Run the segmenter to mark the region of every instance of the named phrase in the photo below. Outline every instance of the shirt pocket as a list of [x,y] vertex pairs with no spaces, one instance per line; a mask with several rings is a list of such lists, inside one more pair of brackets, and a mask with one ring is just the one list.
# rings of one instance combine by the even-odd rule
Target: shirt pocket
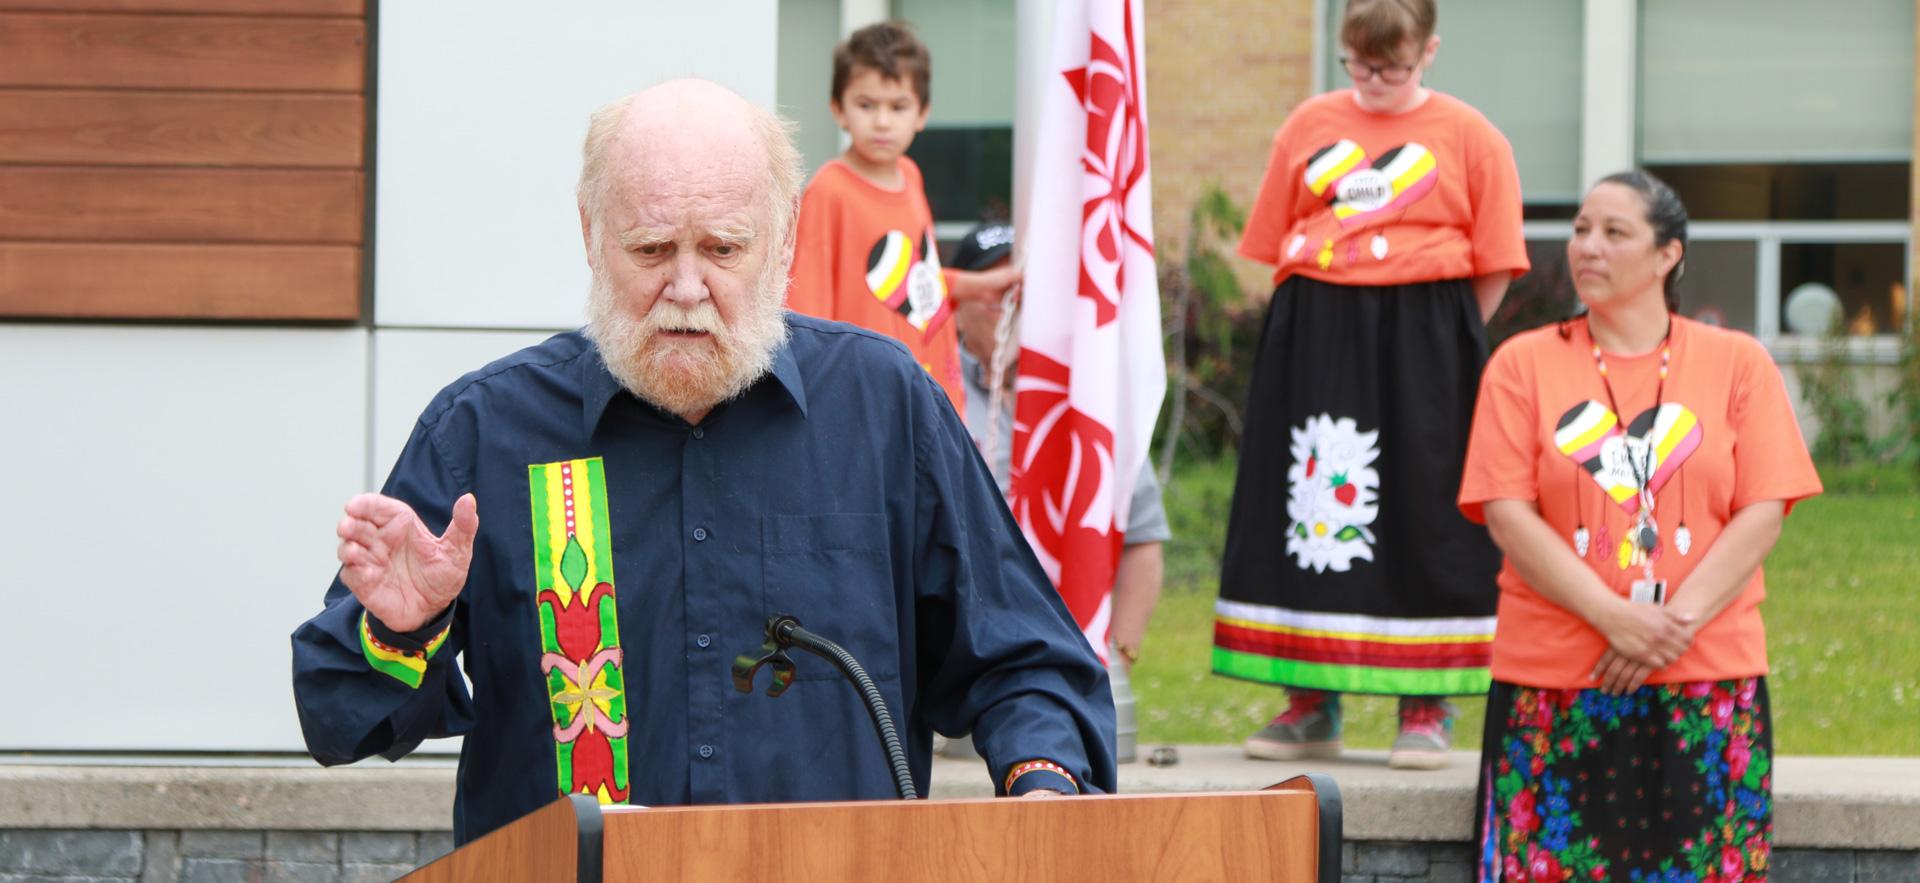
[[[899,621],[892,581],[887,517],[881,514],[834,513],[815,515],[762,515],[763,585],[767,615],[786,614],[796,617],[804,628],[847,649],[875,680],[898,678],[900,652]],[[789,651],[796,661],[796,680],[829,680],[843,677],[832,662],[802,651]]]

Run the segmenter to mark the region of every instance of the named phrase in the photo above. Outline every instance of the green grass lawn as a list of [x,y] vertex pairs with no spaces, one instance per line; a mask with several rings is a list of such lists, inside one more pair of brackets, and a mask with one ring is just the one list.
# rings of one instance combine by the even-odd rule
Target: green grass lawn
[[[1839,755],[1920,755],[1920,494],[1827,495],[1797,506],[1767,566],[1769,596],[1762,608],[1768,624],[1776,750],[1786,754]],[[1175,539],[1168,545],[1167,586],[1133,676],[1142,745],[1169,743],[1238,743],[1280,709],[1280,690],[1210,674],[1212,608],[1233,478],[1232,462],[1195,464],[1177,471],[1165,494]],[[1386,748],[1394,732],[1394,699],[1349,696],[1345,706],[1347,745]],[[1477,698],[1458,701],[1457,746],[1478,747],[1485,702]]]

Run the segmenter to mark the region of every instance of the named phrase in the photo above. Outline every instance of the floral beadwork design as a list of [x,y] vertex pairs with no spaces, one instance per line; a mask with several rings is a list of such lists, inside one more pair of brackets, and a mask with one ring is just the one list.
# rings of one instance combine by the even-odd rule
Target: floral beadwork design
[[1372,464],[1380,457],[1378,430],[1360,432],[1354,419],[1323,414],[1308,418],[1302,426],[1291,429],[1288,514],[1287,549],[1302,570],[1348,572],[1356,559],[1373,562],[1376,537],[1371,527],[1378,515],[1380,476]]

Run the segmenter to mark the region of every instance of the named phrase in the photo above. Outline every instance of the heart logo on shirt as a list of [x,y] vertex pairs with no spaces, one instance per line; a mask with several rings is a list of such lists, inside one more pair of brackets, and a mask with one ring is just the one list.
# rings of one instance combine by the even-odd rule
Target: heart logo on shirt
[[1647,489],[1656,494],[1701,444],[1704,432],[1695,414],[1681,404],[1669,402],[1643,412],[1622,430],[1619,419],[1604,403],[1590,399],[1569,409],[1558,421],[1554,436],[1557,449],[1587,471],[1605,494],[1629,513],[1636,513],[1640,505],[1641,475],[1647,475]]
[[871,292],[878,300],[901,315],[916,329],[924,333],[938,327],[951,311],[930,229],[918,243],[900,230],[892,230],[880,237],[870,249],[867,261],[866,281]]
[[1343,228],[1359,225],[1382,213],[1401,211],[1430,192],[1437,182],[1437,164],[1432,153],[1421,144],[1411,142],[1389,150],[1375,160],[1369,160],[1364,150],[1354,141],[1343,139],[1318,151],[1309,159],[1304,176],[1306,185],[1315,196],[1325,198],[1331,194],[1333,214]]

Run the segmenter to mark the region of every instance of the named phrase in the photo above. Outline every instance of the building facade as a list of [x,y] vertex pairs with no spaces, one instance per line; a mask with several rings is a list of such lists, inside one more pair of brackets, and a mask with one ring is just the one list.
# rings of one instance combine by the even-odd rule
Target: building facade
[[[15,574],[0,632],[0,752],[293,752],[301,747],[288,689],[288,630],[315,611],[333,562],[332,526],[345,499],[380,483],[426,400],[465,370],[582,321],[587,281],[572,190],[586,114],[602,102],[670,76],[708,76],[798,120],[804,152],[816,166],[840,149],[827,107],[830,47],[853,27],[893,15],[916,23],[936,57],[931,125],[916,144],[945,238],[1011,206],[1016,3],[1040,0],[721,0],[706,4],[398,0],[0,0],[0,454],[7,461],[0,545]],[[1760,5],[1735,0],[1444,0],[1441,54],[1428,82],[1482,108],[1516,146],[1536,271],[1516,284],[1509,311],[1572,305],[1562,252],[1570,216],[1587,181],[1632,164],[1646,165],[1677,185],[1695,217],[1685,311],[1757,335],[1787,364],[1822,352],[1813,321],[1837,315],[1868,395],[1886,382],[1907,326],[1915,213],[1915,0]],[[1278,124],[1299,100],[1343,81],[1337,65],[1339,0],[1149,0],[1147,41],[1157,247],[1179,255],[1193,203],[1214,185],[1249,204]],[[1264,297],[1264,271],[1243,264],[1250,301]]]

